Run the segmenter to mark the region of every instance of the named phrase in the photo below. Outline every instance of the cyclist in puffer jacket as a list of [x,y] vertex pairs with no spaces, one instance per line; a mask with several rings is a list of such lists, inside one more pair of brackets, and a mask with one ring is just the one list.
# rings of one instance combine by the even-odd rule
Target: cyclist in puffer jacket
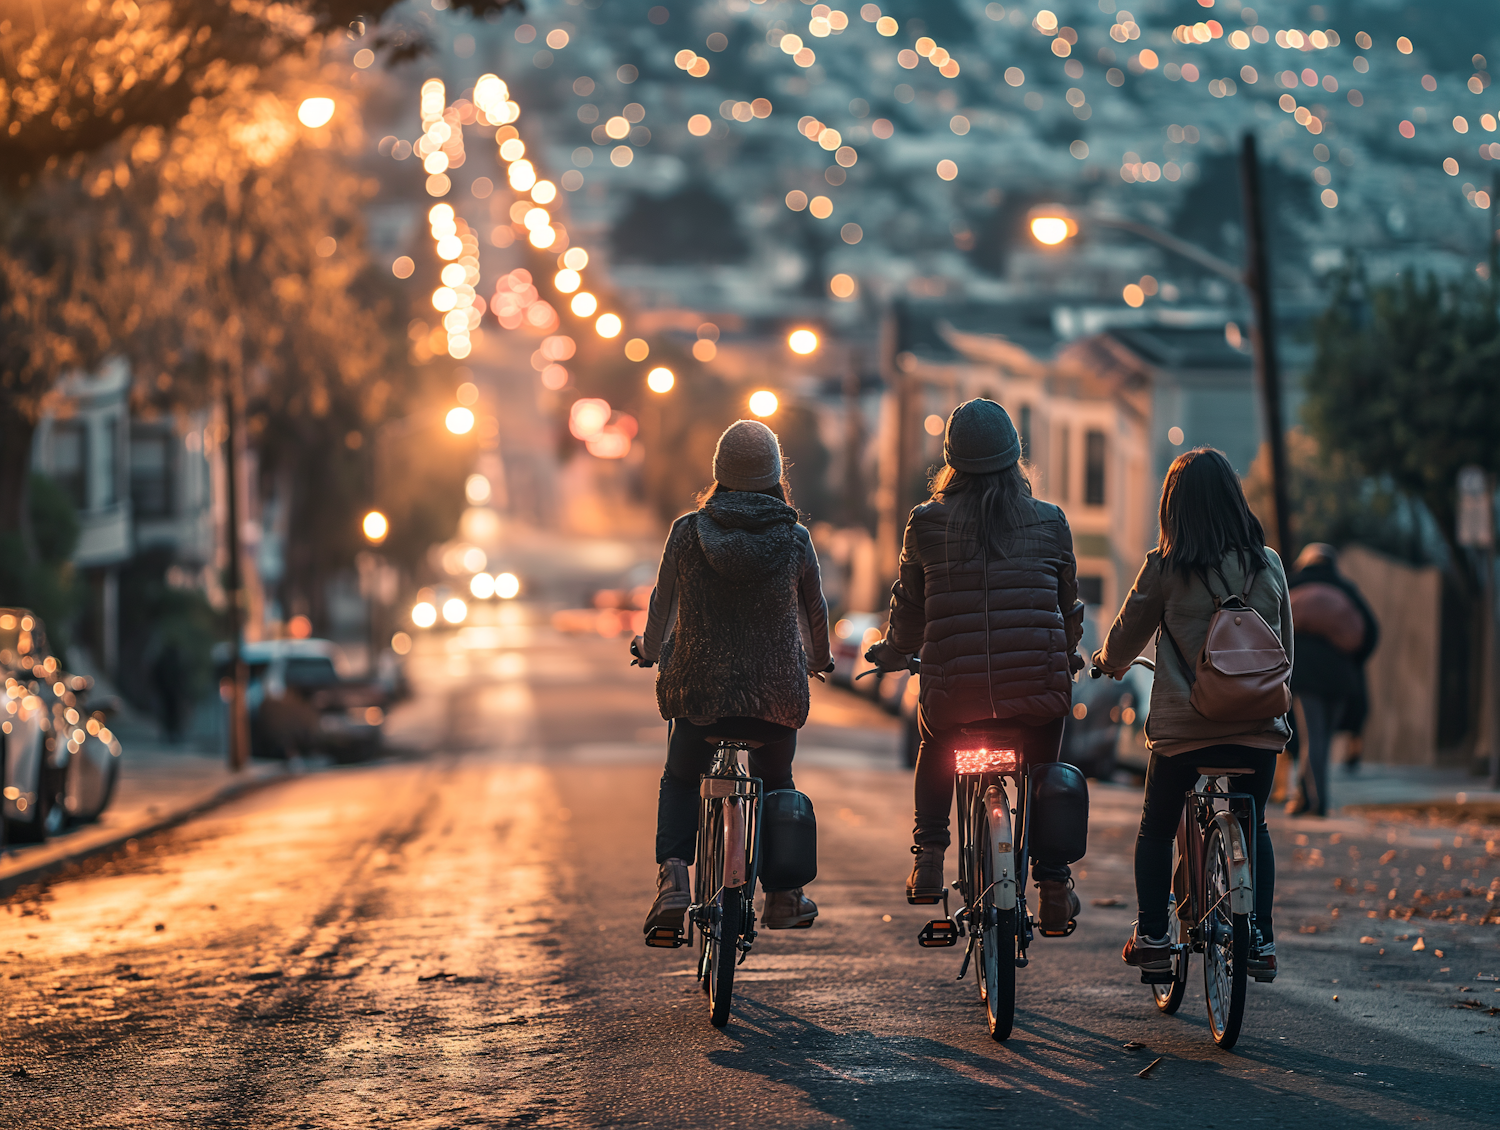
[[[1029,765],[1058,761],[1065,719],[1071,707],[1072,676],[1084,663],[1075,651],[1081,638],[1083,609],[1077,602],[1076,565],[1070,528],[1060,507],[1034,499],[1021,461],[1020,439],[1004,407],[984,398],[959,404],[945,425],[944,466],[933,479],[931,500],[913,509],[905,533],[897,583],[893,585],[888,636],[871,648],[866,657],[884,669],[904,670],[906,657],[920,652],[919,752],[915,773],[914,866],[906,886],[909,900],[941,896],[960,727],[983,724],[1017,743]],[[1036,859],[1032,873],[1041,890],[1040,920],[1044,932],[1063,932],[1080,909],[1066,862]]]

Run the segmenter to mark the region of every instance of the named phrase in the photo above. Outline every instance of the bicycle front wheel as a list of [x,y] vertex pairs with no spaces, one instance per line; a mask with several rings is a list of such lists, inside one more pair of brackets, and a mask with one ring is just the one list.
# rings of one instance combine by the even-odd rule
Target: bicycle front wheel
[[743,929],[745,900],[739,888],[721,892],[712,927],[712,939],[709,944],[707,987],[711,1024],[717,1028],[727,1025],[731,1009],[734,975],[738,954],[738,940]]
[[978,961],[982,995],[986,1008],[988,1029],[993,1039],[1000,1042],[1009,1038],[1013,1027],[1015,1002],[1015,960],[1018,916],[1016,908],[998,908],[995,898],[995,878],[1006,864],[1013,870],[1013,853],[1010,861],[1003,861],[995,843],[987,813],[981,803],[975,826],[973,847],[978,857],[979,910],[982,917]]
[[1237,1040],[1243,1019],[1249,952],[1249,914],[1233,912],[1231,901],[1231,845],[1226,838],[1223,825],[1214,823],[1205,840],[1204,880],[1205,906],[1210,908],[1201,926],[1205,944],[1205,993],[1211,1030],[1216,1044],[1225,1049],[1231,1048]]

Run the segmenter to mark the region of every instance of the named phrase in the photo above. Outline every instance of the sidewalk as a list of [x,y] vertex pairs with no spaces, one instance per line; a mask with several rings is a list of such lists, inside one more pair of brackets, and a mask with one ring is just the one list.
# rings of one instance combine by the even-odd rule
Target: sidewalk
[[1400,805],[1500,803],[1500,791],[1488,789],[1486,778],[1473,776],[1461,769],[1365,764],[1354,774],[1347,774],[1341,766],[1329,767],[1329,788],[1331,805],[1336,809],[1368,805]]
[[17,846],[0,853],[0,894],[89,855],[121,844],[177,822],[260,785],[289,776],[293,771],[283,762],[253,762],[243,773],[230,773],[223,756],[161,746],[125,744],[116,791],[111,804],[99,820],[49,839],[44,844]]

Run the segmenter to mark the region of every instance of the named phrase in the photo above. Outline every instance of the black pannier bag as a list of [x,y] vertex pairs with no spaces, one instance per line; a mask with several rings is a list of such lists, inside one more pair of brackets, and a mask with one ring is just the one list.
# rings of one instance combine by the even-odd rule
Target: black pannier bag
[[1085,776],[1077,767],[1067,763],[1058,762],[1033,766],[1030,771],[1032,786],[1032,812],[1030,818],[1031,858],[1051,863],[1072,863],[1084,858],[1087,848],[1089,798]]
[[795,789],[771,790],[765,794],[761,806],[763,824],[760,875],[763,888],[768,891],[783,891],[805,886],[817,877],[817,839],[815,815],[810,798]]

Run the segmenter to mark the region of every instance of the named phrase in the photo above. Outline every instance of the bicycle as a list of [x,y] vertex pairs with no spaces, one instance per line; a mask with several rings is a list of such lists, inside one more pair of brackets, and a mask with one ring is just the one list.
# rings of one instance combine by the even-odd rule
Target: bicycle
[[[1251,951],[1251,926],[1255,902],[1255,809],[1252,795],[1230,791],[1230,778],[1252,774],[1252,769],[1205,765],[1196,767],[1206,784],[1188,793],[1173,849],[1173,885],[1169,898],[1168,935],[1172,939],[1172,969],[1165,973],[1141,971],[1142,982],[1150,985],[1156,1005],[1163,1014],[1175,1014],[1183,1001],[1192,953],[1204,956],[1205,995],[1211,1033],[1216,1044],[1227,1050],[1235,1045],[1242,1025]],[[1151,661],[1138,658],[1132,662],[1154,671]],[[1103,673],[1096,665],[1091,673],[1096,679]]]
[[[930,920],[918,933],[918,944],[925,948],[953,947],[962,936],[969,939],[957,979],[963,981],[972,961],[991,1037],[998,1042],[1010,1038],[1014,1025],[1016,969],[1029,966],[1028,949],[1034,939],[1034,922],[1027,908],[1026,891],[1030,844],[1030,772],[1017,743],[1007,742],[1002,725],[959,727],[962,740],[955,754],[959,841],[958,878],[950,886],[965,902],[955,915],[948,912],[948,889],[939,897],[907,896],[912,905],[944,905],[944,918]],[[1074,919],[1057,936],[1070,935],[1077,926]],[[913,656],[908,665],[915,674],[919,663]]]

